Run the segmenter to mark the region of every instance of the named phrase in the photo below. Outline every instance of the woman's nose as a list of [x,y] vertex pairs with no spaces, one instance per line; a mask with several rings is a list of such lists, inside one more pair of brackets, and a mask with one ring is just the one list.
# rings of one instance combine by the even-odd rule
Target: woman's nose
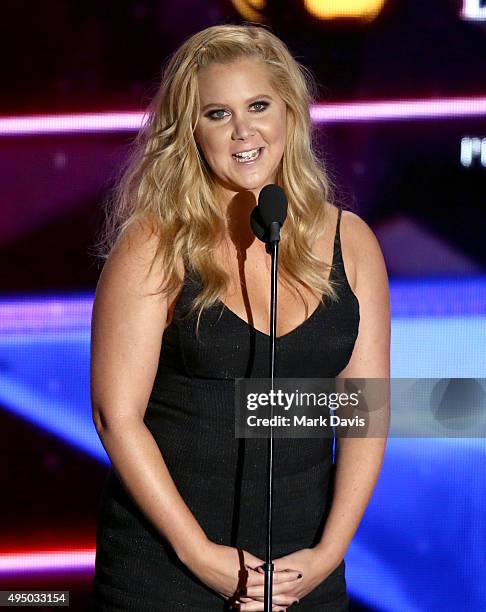
[[255,131],[251,124],[251,121],[247,118],[242,118],[234,117],[233,125],[232,140],[245,140],[254,135]]

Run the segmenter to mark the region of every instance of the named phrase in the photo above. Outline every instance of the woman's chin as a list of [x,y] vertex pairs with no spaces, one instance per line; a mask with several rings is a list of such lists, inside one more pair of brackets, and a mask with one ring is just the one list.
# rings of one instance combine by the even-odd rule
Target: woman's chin
[[225,190],[237,193],[246,192],[253,192],[261,190],[264,186],[270,183],[272,181],[251,180],[245,181],[241,181],[228,182],[224,182],[220,183]]

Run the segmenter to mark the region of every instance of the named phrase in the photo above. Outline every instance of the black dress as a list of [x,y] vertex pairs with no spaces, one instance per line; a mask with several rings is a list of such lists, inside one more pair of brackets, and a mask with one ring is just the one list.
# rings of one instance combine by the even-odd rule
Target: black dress
[[[202,315],[197,340],[195,330],[197,314],[184,320],[180,316],[200,286],[194,276],[187,275],[172,321],[164,334],[158,370],[144,420],[155,439],[181,495],[210,539],[214,542],[243,548],[263,559],[265,555],[266,477],[267,440],[263,439],[235,439],[234,402],[235,379],[242,377],[268,378],[269,336],[256,330],[227,308],[213,307]],[[128,610],[136,612],[189,610],[195,612],[218,611],[226,608],[224,600],[200,582],[180,563],[169,545],[135,505],[111,469],[102,496],[98,527],[94,587],[94,609],[103,611]],[[274,509],[273,558],[315,545],[319,540],[332,497],[333,457],[333,439],[274,439]],[[339,301],[321,304],[303,324],[277,339],[277,377],[334,377],[347,365],[353,350],[359,327],[359,304],[347,281],[342,260],[339,229],[341,214],[339,210],[331,277],[338,282]],[[344,560],[325,581],[290,609],[297,611],[340,612],[348,609]]]

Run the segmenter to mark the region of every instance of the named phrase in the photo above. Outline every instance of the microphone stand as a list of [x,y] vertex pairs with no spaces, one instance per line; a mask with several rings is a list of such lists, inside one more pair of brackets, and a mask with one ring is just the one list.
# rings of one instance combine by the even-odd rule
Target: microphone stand
[[[272,525],[273,503],[273,428],[270,423],[270,435],[268,441],[267,489],[267,529],[266,554],[264,568],[265,575],[264,582],[264,612],[271,612],[272,608],[273,575],[274,569],[274,565],[272,561]],[[277,294],[277,278],[278,248],[280,237],[280,224],[277,222],[272,222],[270,226],[269,239],[265,249],[271,256],[271,289],[270,320],[270,367],[271,389],[274,390],[274,383],[276,352],[276,316]],[[273,405],[271,402],[271,408],[270,417],[272,420],[273,414]]]

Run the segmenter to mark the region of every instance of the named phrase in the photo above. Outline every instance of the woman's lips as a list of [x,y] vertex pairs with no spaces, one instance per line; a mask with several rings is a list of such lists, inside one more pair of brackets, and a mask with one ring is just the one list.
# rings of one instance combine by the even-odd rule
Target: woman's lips
[[263,151],[264,147],[260,147],[259,149],[258,147],[258,152],[257,156],[249,159],[239,158],[235,157],[235,155],[231,155],[233,159],[237,164],[250,165],[256,162],[261,158]]

